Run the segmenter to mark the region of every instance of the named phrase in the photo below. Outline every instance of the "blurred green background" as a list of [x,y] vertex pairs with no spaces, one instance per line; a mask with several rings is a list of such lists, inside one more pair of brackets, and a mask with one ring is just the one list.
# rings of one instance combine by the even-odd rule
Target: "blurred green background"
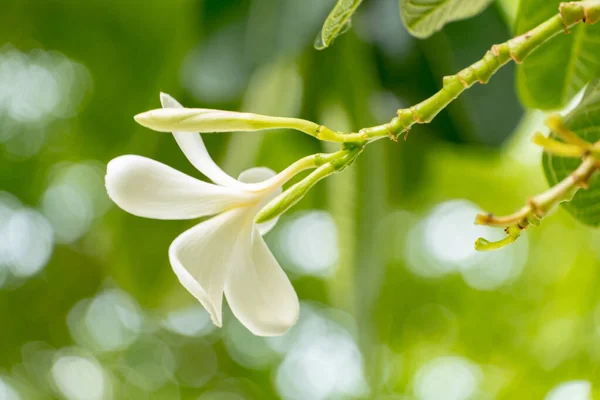
[[[340,130],[355,130],[392,119],[397,108],[413,104],[436,92],[444,77],[479,59],[490,45],[509,39],[517,0],[500,1],[475,18],[451,24],[424,42],[411,38],[401,25],[397,0],[365,0],[354,20],[353,29],[323,53],[311,46],[334,0],[146,0],[2,0],[0,12],[0,400],[35,399],[189,399],[212,400],[265,399],[544,399],[557,400],[589,399],[600,383],[600,298],[594,288],[600,284],[600,235],[559,210],[508,248],[492,253],[474,253],[473,242],[479,235],[498,239],[503,233],[471,224],[477,211],[512,212],[529,196],[545,188],[539,152],[528,139],[545,117],[541,112],[523,109],[514,92],[514,65],[506,66],[488,85],[473,87],[427,126],[418,126],[400,143],[383,140],[369,147],[351,168],[317,185],[267,236],[268,244],[293,282],[301,300],[300,323],[282,338],[255,338],[225,310],[224,329],[214,329],[207,314],[178,282],[169,265],[167,251],[170,242],[194,221],[157,221],[134,217],[115,207],[105,193],[103,179],[107,161],[124,153],[148,156],[198,177],[170,135],[147,130],[134,123],[132,115],[159,106],[158,91],[170,93],[185,105],[307,118]],[[280,170],[302,156],[332,148],[296,131],[203,135],[213,157],[233,176],[256,164]]]

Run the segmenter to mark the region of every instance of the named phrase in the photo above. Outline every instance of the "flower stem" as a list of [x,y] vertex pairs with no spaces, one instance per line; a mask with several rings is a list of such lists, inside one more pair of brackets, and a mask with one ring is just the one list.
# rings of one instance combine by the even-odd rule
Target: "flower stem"
[[314,166],[318,166],[315,170],[299,182],[293,185],[266,205],[258,214],[255,219],[255,223],[261,223],[272,219],[282,214],[303,198],[306,194],[317,182],[326,177],[335,173],[339,172],[351,164],[364,148],[362,145],[357,147],[347,148],[335,153],[325,155],[317,154],[305,158],[313,158]]
[[517,225],[506,228],[507,236],[503,239],[495,242],[491,242],[483,238],[478,238],[475,244],[475,249],[478,251],[491,251],[499,249],[508,245],[512,243],[517,240],[523,230],[524,229]]
[[281,186],[284,184],[296,175],[308,169],[319,167],[328,162],[334,161],[344,156],[347,152],[347,150],[341,150],[334,153],[319,153],[304,157],[293,163],[285,169],[275,176],[261,183],[256,185],[255,190],[262,190],[268,187]]

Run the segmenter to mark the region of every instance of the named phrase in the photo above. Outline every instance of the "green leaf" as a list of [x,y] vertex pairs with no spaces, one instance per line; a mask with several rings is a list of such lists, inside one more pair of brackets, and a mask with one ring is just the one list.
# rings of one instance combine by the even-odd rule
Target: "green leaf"
[[[600,140],[600,79],[596,79],[588,87],[580,104],[564,118],[565,125],[580,137],[589,142],[594,143]],[[592,226],[600,226],[600,177],[597,173],[592,179],[587,190],[579,190],[571,202],[563,203],[567,210],[583,223]],[[555,156],[544,152],[542,160],[544,171],[549,184],[553,186],[566,177],[578,167],[582,160]]]
[[400,10],[402,19],[409,32],[414,36],[420,38],[425,38],[440,30],[446,24],[453,21],[469,18],[478,14],[484,10],[493,0],[400,0]]
[[[571,34],[557,36],[530,55],[518,69],[517,74],[517,82],[519,94],[522,101],[528,107],[544,109],[556,109],[564,106],[590,81],[600,73],[600,24],[590,25],[580,24],[573,28]],[[517,34],[521,34],[527,31],[558,13],[559,0],[527,0],[521,1],[516,23]]]
[[331,45],[335,38],[349,30],[351,26],[351,18],[354,13],[362,1],[363,0],[338,0],[333,9],[325,21],[321,31],[315,40],[314,47],[319,50],[323,50]]

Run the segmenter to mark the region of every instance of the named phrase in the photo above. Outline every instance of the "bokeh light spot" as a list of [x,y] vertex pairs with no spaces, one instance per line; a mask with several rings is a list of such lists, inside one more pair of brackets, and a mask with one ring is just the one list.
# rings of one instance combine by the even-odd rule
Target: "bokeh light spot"
[[248,368],[257,369],[265,369],[277,359],[277,354],[267,343],[265,338],[254,335],[237,320],[229,320],[227,328],[227,334],[225,337],[225,344],[230,355],[237,363]]
[[9,193],[0,191],[0,287],[5,283],[9,275],[9,266],[12,260],[12,248],[9,239],[8,222],[11,216],[17,209],[21,208],[21,203],[17,198]]
[[195,305],[186,308],[169,312],[163,324],[167,329],[175,333],[185,336],[199,336],[206,335],[212,332],[216,329],[215,325],[211,322],[210,316],[206,310],[200,306]]
[[6,235],[10,251],[10,260],[9,264],[12,274],[18,277],[29,277],[34,275],[44,268],[52,253],[53,249],[53,230],[46,218],[38,212],[31,209],[24,208],[16,211],[11,215],[6,224],[4,235]]
[[102,292],[91,300],[84,300],[75,305],[69,313],[67,321],[73,338],[82,346],[99,351],[112,351],[125,349],[135,341],[140,333],[143,321],[141,311],[137,303],[127,294],[119,290],[114,289]]
[[502,238],[504,234],[501,230],[485,226],[478,226],[473,223],[475,217],[481,210],[471,202],[464,200],[454,200],[439,204],[420,222],[413,227],[406,241],[407,266],[415,274],[427,277],[439,277],[453,273],[460,273],[468,285],[479,290],[494,290],[511,282],[519,276],[527,260],[528,252],[528,239],[526,235],[522,235],[517,242],[502,249],[491,252],[477,252],[474,248],[474,242],[479,236],[494,240]]
[[276,387],[282,398],[288,400],[312,399],[316,400],[334,398],[350,398],[367,395],[368,387],[364,377],[362,356],[354,339],[346,329],[338,323],[326,317],[303,303],[299,323],[288,334],[278,339],[271,339],[282,348],[287,349],[287,354],[277,371],[276,380]]
[[22,398],[17,390],[5,380],[1,375],[0,377],[0,400],[21,400],[21,397]]
[[77,355],[64,355],[57,358],[52,367],[52,376],[59,390],[66,399],[71,400],[101,400],[110,399],[112,395],[109,382],[107,377],[99,363],[94,359]]
[[475,364],[465,358],[448,356],[449,357],[441,357],[431,360],[420,368],[415,375],[413,380],[415,397],[419,400],[437,400],[441,399],[450,400],[468,400],[476,391],[482,378],[482,374],[480,368]]
[[53,172],[53,178],[42,199],[41,209],[53,226],[57,242],[69,244],[75,242],[88,231],[93,220],[106,212],[110,203],[104,188],[103,167],[101,163],[92,161],[82,163],[58,165]]
[[580,380],[571,381],[562,383],[551,390],[546,396],[543,400],[591,400],[591,385],[590,381]]
[[298,275],[321,276],[329,276],[333,271],[339,256],[338,249],[337,229],[334,221],[329,213],[322,211],[308,211],[295,214],[278,228],[275,237],[275,249],[280,257],[283,266],[289,271]]
[[39,49],[35,49],[27,53],[18,50],[9,44],[0,49],[0,143],[4,142],[8,152],[14,156],[25,158],[32,156],[38,152],[46,140],[48,126],[55,121],[72,117],[76,114],[85,96],[91,90],[91,76],[84,66],[57,52],[50,52]]

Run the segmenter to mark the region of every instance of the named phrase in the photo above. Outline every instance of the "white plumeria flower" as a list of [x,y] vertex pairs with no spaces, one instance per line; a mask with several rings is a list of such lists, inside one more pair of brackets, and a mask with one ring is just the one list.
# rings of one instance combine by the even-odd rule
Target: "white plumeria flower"
[[[222,299],[224,294],[234,315],[254,334],[262,336],[282,335],[297,321],[299,310],[298,298],[289,280],[261,237],[275,225],[276,219],[260,224],[254,224],[254,217],[266,203],[281,192],[281,186],[292,177],[287,170],[277,175],[268,168],[253,168],[242,173],[237,181],[217,166],[208,153],[200,135],[196,133],[173,133],[178,144],[191,163],[214,183],[207,183],[182,173],[166,165],[145,157],[130,155],[121,156],[110,161],[107,168],[106,185],[109,196],[121,209],[138,216],[157,219],[190,219],[215,215],[184,232],[173,241],[169,249],[170,263],[181,283],[208,310],[215,325],[222,326]],[[168,95],[161,94],[162,105],[166,108],[182,107],[177,101]]]

